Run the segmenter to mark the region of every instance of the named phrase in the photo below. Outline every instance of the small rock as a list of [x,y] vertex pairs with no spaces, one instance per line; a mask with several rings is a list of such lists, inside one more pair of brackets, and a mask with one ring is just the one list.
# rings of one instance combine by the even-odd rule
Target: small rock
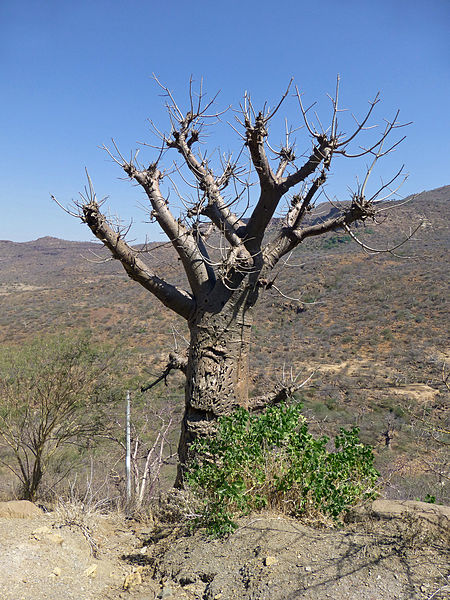
[[184,587],[189,585],[190,584],[195,584],[197,580],[196,576],[192,574],[188,574],[190,575],[186,575],[179,577],[179,581],[180,585]]
[[278,563],[278,559],[276,557],[272,556],[266,556],[264,560],[264,565],[267,566],[272,566]]
[[130,573],[126,576],[123,585],[123,589],[128,590],[142,583],[142,577],[141,573],[142,571],[142,567],[137,567]]
[[62,571],[61,568],[57,567],[55,567],[50,575],[50,577],[56,577],[60,576]]
[[62,545],[65,539],[59,534],[54,532],[51,528],[47,526],[43,526],[33,531],[31,535],[35,540],[40,541],[46,540],[45,541],[53,543],[57,545]]
[[169,600],[169,598],[172,598],[173,594],[173,590],[168,586],[164,586],[163,588],[158,595],[157,598],[159,598],[163,600]]
[[33,518],[42,515],[43,511],[38,507],[34,504],[28,501],[24,500],[15,500],[13,501],[0,502],[0,517],[13,518]]
[[84,572],[84,575],[91,578],[95,578],[97,573],[96,574],[97,569],[97,565],[95,563],[87,568],[86,568]]
[[196,598],[202,598],[204,597],[205,589],[205,584],[199,583],[194,583],[184,586],[183,588],[185,591],[190,593]]
[[49,527],[48,526],[44,526],[34,530],[31,534],[31,536],[38,540],[42,540],[42,537],[47,536],[53,534],[53,530]]
[[312,571],[312,567],[310,566],[305,566],[305,570],[306,572],[310,572]]

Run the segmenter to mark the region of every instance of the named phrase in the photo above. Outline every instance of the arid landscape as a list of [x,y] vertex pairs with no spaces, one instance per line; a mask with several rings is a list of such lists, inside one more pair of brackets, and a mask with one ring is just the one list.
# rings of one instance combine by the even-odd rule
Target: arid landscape
[[[281,266],[276,275],[277,290],[268,290],[257,307],[251,350],[251,372],[254,394],[267,389],[288,371],[306,376],[315,373],[303,395],[305,411],[319,431],[332,432],[342,425],[359,425],[365,442],[375,446],[381,470],[391,483],[385,492],[392,498],[419,499],[429,493],[444,503],[450,502],[445,462],[439,449],[440,430],[447,431],[448,389],[445,382],[450,369],[448,329],[448,225],[445,217],[450,186],[419,194],[397,209],[386,212],[386,222],[379,226],[368,223],[360,235],[371,247],[384,248],[408,235],[412,227],[423,224],[414,236],[399,252],[409,258],[400,259],[388,254],[366,254],[344,234],[330,234],[325,238],[309,240],[290,257],[289,265]],[[0,335],[3,346],[22,344],[38,335],[91,328],[96,338],[113,343],[127,356],[126,376],[146,382],[159,375],[170,351],[185,344],[185,324],[161,305],[150,294],[129,279],[117,261],[101,261],[108,256],[99,244],[70,242],[49,237],[26,243],[0,242]],[[155,244],[146,259],[173,283],[183,281],[181,273],[169,247]],[[161,393],[171,396],[180,414],[183,394],[175,374]],[[393,439],[386,446],[386,432],[390,430]]]
[[[340,426],[360,426],[362,442],[373,445],[380,477],[380,495],[384,499],[422,501],[433,498],[437,506],[450,504],[448,460],[449,426],[448,259],[449,237],[446,209],[450,196],[450,186],[418,194],[400,205],[391,204],[382,226],[368,222],[357,233],[372,248],[385,249],[406,237],[420,224],[412,238],[395,252],[404,258],[387,253],[365,253],[346,234],[334,233],[304,242],[275,273],[276,287],[267,291],[256,309],[251,350],[252,394],[262,393],[288,373],[311,379],[299,394],[312,433],[334,435]],[[100,588],[88,574],[82,598],[189,598],[220,599],[360,598],[370,600],[448,598],[445,548],[448,532],[448,514],[438,532],[410,513],[398,520],[378,517],[345,526],[343,530],[318,530],[277,515],[260,515],[241,524],[238,532],[222,543],[208,541],[200,535],[173,538],[174,524],[152,529],[152,522],[104,522],[97,531],[101,545],[98,572],[113,573],[111,581]],[[94,338],[117,347],[122,360],[123,376],[133,394],[161,373],[171,349],[184,347],[187,334],[184,323],[128,278],[118,262],[109,260],[101,244],[64,241],[52,236],[24,243],[0,240],[0,342],[3,347],[24,345],[37,336],[91,329]],[[73,582],[92,565],[88,545],[80,527],[58,529],[58,518],[52,513],[14,522],[14,556],[32,552],[45,568],[22,579],[36,587],[22,587],[20,569],[14,575],[15,587],[3,593],[2,600],[76,598],[61,585],[66,575]],[[106,441],[79,456],[71,473],[59,483],[56,469],[43,483],[43,507],[53,495],[65,495],[64,484],[93,470],[92,485],[110,494],[121,475],[121,448]],[[183,392],[179,375],[170,375],[167,386],[160,384],[136,403],[136,420],[146,420],[146,411],[172,418],[169,439],[175,446],[182,412]],[[182,274],[170,247],[150,244],[145,260],[172,282],[182,282]],[[54,548],[84,548],[76,570],[64,565],[58,575],[52,566]],[[18,482],[1,467],[0,495],[4,501],[15,498]],[[162,467],[159,490],[165,494],[174,478],[174,458]],[[3,517],[0,543],[5,554],[12,521]],[[111,422],[123,423],[123,403],[110,414]],[[209,552],[223,561],[211,567],[207,559]],[[137,574],[134,585],[124,585],[126,575]],[[158,430],[146,427],[146,436],[153,441]],[[12,567],[3,555],[1,567],[7,574]],[[196,563],[204,570],[189,578]],[[49,535],[63,535],[63,541],[49,540]],[[302,573],[288,582],[288,573]],[[325,582],[329,558],[330,580]],[[39,527],[50,528],[39,537]],[[285,581],[285,592],[275,591]],[[304,555],[305,542],[312,551]],[[330,208],[320,204],[321,214]],[[37,592],[45,581],[45,592]]]
[[449,168],[450,143],[448,37],[450,2],[270,1],[186,1],[0,2],[1,127],[0,224],[0,600],[450,600],[450,509]]

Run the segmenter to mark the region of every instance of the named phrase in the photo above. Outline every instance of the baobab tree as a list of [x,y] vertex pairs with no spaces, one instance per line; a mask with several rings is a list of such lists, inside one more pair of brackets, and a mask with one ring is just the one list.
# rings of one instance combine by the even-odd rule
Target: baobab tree
[[[403,177],[402,169],[370,195],[366,191],[369,177],[377,162],[392,151],[401,140],[391,138],[400,126],[397,113],[376,135],[372,142],[362,147],[359,138],[366,138],[372,115],[379,102],[378,93],[361,119],[354,118],[353,130],[349,133],[340,131],[339,78],[332,98],[328,128],[323,126],[311,108],[305,108],[300,92],[290,84],[280,101],[272,111],[266,104],[261,111],[256,111],[249,95],[245,94],[233,126],[240,143],[236,156],[222,156],[220,162],[215,154],[201,151],[206,128],[215,125],[222,114],[214,110],[215,98],[208,101],[200,83],[198,90],[190,82],[187,109],[183,111],[168,88],[159,83],[164,92],[171,130],[165,133],[151,123],[158,141],[153,147],[153,162],[143,164],[136,154],[129,159],[124,158],[113,140],[113,148],[104,148],[125,173],[144,190],[149,202],[151,219],[158,223],[178,255],[187,278],[186,290],[167,281],[145,263],[145,253],[127,243],[125,229],[107,218],[90,180],[75,213],[123,266],[129,277],[139,283],[166,306],[186,320],[190,333],[189,347],[186,356],[171,354],[165,373],[178,368],[185,374],[185,408],[179,446],[180,465],[186,464],[190,445],[197,436],[208,434],[214,421],[239,406],[257,410],[287,398],[295,386],[294,382],[283,382],[264,397],[249,397],[249,349],[253,309],[261,293],[274,285],[271,273],[280,260],[309,238],[344,229],[362,244],[350,228],[354,223],[376,218],[381,202],[396,192],[393,188]],[[367,156],[371,161],[348,201],[335,203],[327,218],[311,219],[309,213],[325,189],[333,160],[338,156],[347,158]],[[311,146],[306,155],[298,153],[293,134],[296,129],[286,127],[283,143],[276,148],[269,144],[269,126],[289,97],[298,104],[299,120]],[[284,217],[273,220],[283,204],[287,199]],[[277,229],[270,236],[266,235],[271,222]],[[179,174],[184,183],[180,186],[175,179]],[[163,186],[173,191],[165,193]],[[191,189],[187,195],[181,189]]]

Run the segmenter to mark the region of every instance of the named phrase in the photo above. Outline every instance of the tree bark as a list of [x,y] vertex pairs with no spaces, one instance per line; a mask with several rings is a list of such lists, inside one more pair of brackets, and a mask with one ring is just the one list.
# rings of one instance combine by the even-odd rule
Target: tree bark
[[36,454],[34,462],[31,472],[28,472],[24,479],[22,487],[22,491],[21,495],[23,499],[31,501],[35,501],[38,489],[42,479],[43,475],[42,459],[40,454]]
[[213,434],[217,418],[228,414],[240,406],[248,407],[248,389],[249,379],[248,362],[252,320],[249,290],[245,288],[234,293],[225,305],[219,301],[214,305],[198,310],[194,318],[190,323],[190,347],[186,372],[185,407],[178,450],[179,458],[179,466],[176,485],[181,487],[186,463],[191,456],[189,448],[196,438]]

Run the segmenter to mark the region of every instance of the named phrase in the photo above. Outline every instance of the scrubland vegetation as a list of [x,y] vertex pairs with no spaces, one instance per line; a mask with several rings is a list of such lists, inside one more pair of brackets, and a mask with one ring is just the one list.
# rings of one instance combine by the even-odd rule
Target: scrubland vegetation
[[[182,347],[187,333],[181,320],[173,316],[125,278],[114,263],[95,265],[79,258],[99,246],[46,239],[24,244],[0,242],[4,259],[1,263],[1,336],[1,497],[33,497],[43,503],[87,493],[127,509],[124,472],[125,416],[125,390],[132,391],[132,462],[134,506],[127,507],[136,511],[144,480],[146,488],[138,510],[143,511],[174,483],[175,456],[183,403],[182,376],[174,375],[143,395],[139,389],[159,375],[167,354],[175,345]],[[375,468],[382,473],[376,488],[387,497],[449,502],[447,453],[448,445],[447,402],[449,369],[445,254],[447,245],[444,216],[448,187],[416,198],[391,214],[391,220],[381,229],[366,232],[367,238],[381,245],[395,230],[407,231],[408,224],[419,216],[427,224],[405,249],[414,258],[404,261],[387,255],[367,256],[355,250],[354,244],[333,234],[326,240],[313,240],[293,257],[291,262],[302,264],[294,278],[287,267],[280,268],[277,285],[290,300],[268,290],[254,320],[251,359],[253,368],[252,393],[258,395],[281,379],[283,370],[316,375],[296,398],[303,403],[300,430],[305,417],[312,439],[335,438],[341,428],[359,427],[361,442],[373,447]],[[246,481],[246,489],[262,488],[254,495],[242,490],[231,502],[240,511],[275,501],[265,481]],[[150,255],[153,262],[176,279],[181,276],[167,248],[160,248]],[[43,406],[59,423],[39,447],[39,420],[44,417]],[[277,503],[300,513],[301,502],[281,495]],[[74,403],[64,404],[62,391],[57,391],[57,381],[67,386]],[[52,397],[45,390],[54,394],[53,409],[41,401]],[[254,475],[258,471],[247,463],[245,472]],[[70,387],[62,373],[74,375]],[[29,486],[36,471],[40,484]],[[329,443],[323,446],[324,458],[333,446]],[[275,455],[286,452],[275,444]],[[70,417],[64,416],[64,406],[70,407]],[[49,337],[56,328],[62,336]],[[45,462],[34,472],[35,463]],[[332,261],[332,272],[325,267]],[[90,337],[81,334],[88,328]]]

